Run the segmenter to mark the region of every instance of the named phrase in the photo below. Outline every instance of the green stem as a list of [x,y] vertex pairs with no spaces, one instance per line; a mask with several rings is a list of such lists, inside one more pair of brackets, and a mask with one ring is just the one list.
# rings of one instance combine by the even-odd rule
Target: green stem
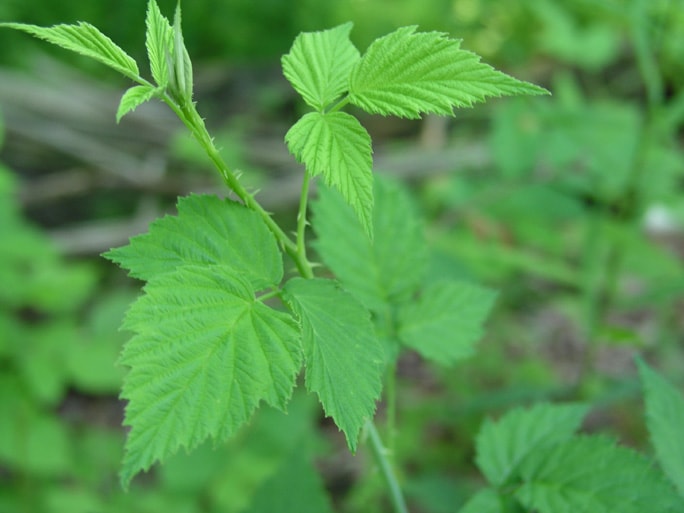
[[306,241],[307,211],[307,207],[309,191],[310,177],[308,171],[305,170],[303,176],[299,207],[297,218],[297,236],[296,241],[298,260],[307,264],[299,269],[302,276],[308,279],[314,277],[311,264],[308,262],[306,248]]
[[402,492],[397,479],[392,469],[384,447],[377,430],[372,421],[367,421],[366,426],[369,436],[371,449],[390,493],[390,497],[395,513],[408,513],[408,511]]
[[[307,260],[305,243],[306,213],[310,178],[306,172],[303,181],[297,223],[297,242],[291,240],[269,214],[241,184],[230,168],[226,165],[207,130],[203,120],[197,111],[194,103],[186,102],[179,105],[171,96],[166,95],[162,98],[183,122],[200,144],[219,172],[228,188],[235,193],[246,206],[260,215],[264,222],[288,255],[293,259],[301,276],[305,278],[314,278],[312,264]],[[370,435],[371,447],[386,482],[396,513],[408,513],[398,482],[395,477],[376,428],[372,421],[367,421],[367,428]],[[335,108],[338,109],[347,102],[345,97]]]

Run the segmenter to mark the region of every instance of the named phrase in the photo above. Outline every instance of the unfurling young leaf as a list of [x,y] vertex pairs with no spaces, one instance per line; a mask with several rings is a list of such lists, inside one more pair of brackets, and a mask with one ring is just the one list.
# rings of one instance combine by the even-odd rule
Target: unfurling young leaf
[[451,115],[455,107],[470,106],[474,103],[484,101],[486,97],[527,94],[536,95],[548,93],[545,89],[513,78],[481,62],[476,54],[460,49],[460,41],[448,38],[445,34],[436,32],[416,32],[416,26],[402,27],[390,34],[374,41],[352,70],[349,93],[350,101],[368,112],[410,118],[419,118],[421,113]]
[[304,33],[297,36],[289,53],[282,57],[282,65],[284,74],[294,88],[304,99],[308,105],[321,112],[330,104],[348,89],[350,71],[361,56],[348,37],[353,23],[346,23],[337,27],[325,31]]
[[345,200],[354,210],[368,236],[372,236],[373,183],[371,138],[355,117],[343,112],[326,113],[310,112],[301,118],[288,132],[285,137],[290,152],[301,162],[305,164],[306,170],[312,177],[322,173],[326,184],[337,189]]
[[229,267],[218,265],[186,265],[152,279],[145,287],[145,294],[130,308],[123,327],[136,333],[124,349],[120,363],[130,368],[124,382],[122,397],[128,400],[125,422],[131,429],[127,440],[121,480],[125,487],[137,472],[174,453],[182,446],[192,449],[207,438],[226,439],[247,421],[262,400],[282,409],[289,399],[301,364],[301,346],[299,328],[290,315],[271,309],[255,299],[253,285]]
[[384,359],[382,347],[375,336],[369,312],[335,282],[330,280],[293,278],[285,286],[286,300],[300,319],[305,360],[307,389],[317,393],[327,415],[331,416],[339,428],[345,433],[350,449],[355,451],[359,432],[365,421],[372,418],[375,410],[375,403],[379,398],[382,386],[383,364]]
[[121,120],[123,116],[132,111],[142,104],[146,102],[156,95],[163,93],[162,89],[149,86],[133,86],[125,92],[120,102],[116,116],[117,124]]
[[42,27],[33,25],[17,23],[0,23],[0,27],[6,27],[22,31],[61,47],[96,60],[134,80],[139,80],[139,71],[135,60],[126,53],[95,27],[87,23],[81,22],[75,25],[56,25],[52,27]]
[[174,18],[173,31],[173,44],[172,51],[166,60],[170,61],[169,66],[169,91],[178,103],[181,105],[192,102],[193,88],[193,75],[191,59],[185,45],[181,25],[181,8],[179,2],[176,7]]
[[167,56],[171,54],[173,50],[173,30],[167,18],[162,15],[158,6],[155,0],[149,0],[146,21],[146,45],[151,73],[158,86],[165,88],[168,84],[169,78],[169,72]]

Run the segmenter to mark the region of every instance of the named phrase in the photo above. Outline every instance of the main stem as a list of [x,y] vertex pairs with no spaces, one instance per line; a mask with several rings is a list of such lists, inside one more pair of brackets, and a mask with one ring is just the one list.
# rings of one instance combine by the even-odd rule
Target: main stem
[[[308,173],[304,173],[297,220],[297,237],[295,242],[286,234],[261,205],[243,186],[233,172],[223,160],[194,104],[189,101],[179,104],[167,94],[163,99],[188,128],[207,154],[219,172],[225,184],[246,206],[260,215],[266,225],[276,238],[283,249],[294,261],[300,275],[306,279],[314,277],[313,268],[306,255],[305,233],[307,224],[306,215],[310,179]],[[372,451],[388,488],[395,513],[408,513],[401,489],[391,466],[378,432],[372,420],[368,420],[366,426]]]

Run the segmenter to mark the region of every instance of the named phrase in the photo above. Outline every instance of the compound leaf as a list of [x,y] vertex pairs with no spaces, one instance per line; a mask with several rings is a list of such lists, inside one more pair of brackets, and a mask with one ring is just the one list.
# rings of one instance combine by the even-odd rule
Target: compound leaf
[[294,88],[310,106],[317,110],[321,111],[348,89],[349,77],[352,68],[359,59],[360,54],[348,37],[353,23],[346,23],[332,29],[316,32],[302,33],[297,36],[289,53],[282,57],[282,65],[284,74]]
[[471,284],[459,282],[442,282],[429,285],[421,292],[421,297],[416,301],[411,302],[402,307],[399,314],[399,338],[406,345],[414,349],[426,358],[441,364],[447,365],[471,355],[474,351],[474,344],[482,335],[482,325],[493,304],[495,294],[490,290]]
[[124,115],[136,109],[140,105],[148,101],[157,94],[161,92],[159,89],[151,86],[143,85],[130,87],[124,94],[121,100],[117,111],[116,118],[118,123]]
[[527,509],[544,513],[613,513],[617,511],[624,513],[672,513],[684,511],[684,504],[669,484],[647,459],[635,451],[617,445],[609,438],[599,436],[585,437],[572,437],[551,447],[531,452],[520,466],[520,476],[524,483],[516,489],[515,496]]
[[682,430],[684,426],[684,399],[680,392],[658,374],[651,369],[641,360],[637,360],[642,382],[644,387],[647,425],[659,462],[665,473],[677,488],[680,495],[684,498],[684,434]]
[[126,53],[110,39],[95,27],[87,23],[81,22],[75,25],[62,24],[49,27],[42,27],[34,25],[18,23],[0,23],[0,27],[6,27],[19,30],[66,49],[96,60],[134,80],[139,80],[139,71],[135,60]]
[[421,224],[415,209],[407,193],[398,183],[384,177],[376,177],[374,184],[374,195],[373,228],[375,235],[372,241],[366,236],[365,231],[352,210],[335,191],[319,187],[319,197],[312,205],[314,229],[318,237],[314,245],[324,262],[333,272],[342,285],[369,309],[377,313],[383,312],[389,303],[399,303],[411,297],[423,279],[427,260]]
[[491,484],[498,487],[508,483],[517,476],[521,462],[532,452],[541,451],[548,446],[570,438],[580,425],[587,411],[587,406],[574,404],[562,405],[540,404],[526,410],[519,408],[509,412],[496,422],[486,420],[476,439],[477,465]]
[[374,415],[375,403],[380,395],[383,369],[383,350],[375,335],[369,312],[333,280],[293,278],[285,284],[286,299],[301,321],[306,370],[306,384],[308,389],[317,393],[327,415],[331,416],[339,428],[345,433],[350,449],[355,450],[359,432],[365,421]]
[[128,400],[124,425],[131,426],[122,471],[122,482],[127,485],[135,473],[177,451],[179,447],[193,448],[207,438],[225,439],[249,419],[261,400],[282,409],[290,397],[301,362],[299,327],[291,316],[268,307],[255,299],[252,285],[228,266],[181,266],[174,271],[157,276],[145,286],[145,294],[133,304],[126,317],[124,327],[136,333],[124,348],[120,363],[130,368],[124,382],[122,397]]
[[448,38],[446,34],[435,32],[415,32],[415,25],[401,28],[373,42],[352,70],[349,92],[350,102],[369,112],[417,119],[421,113],[452,114],[454,107],[470,106],[474,103],[484,101],[486,97],[525,94],[535,95],[548,93],[545,89],[513,78],[481,62],[476,54],[460,49],[460,41]]
[[168,57],[171,53],[173,49],[173,30],[167,18],[163,16],[155,0],[149,0],[146,21],[146,45],[150,66],[150,70],[155,81],[161,87],[166,87],[169,80]]
[[345,200],[354,210],[367,234],[372,237],[373,182],[371,138],[355,117],[343,112],[324,113],[312,112],[303,116],[287,133],[285,137],[290,152],[301,162],[305,164],[307,171],[312,177],[322,173],[326,184],[337,189]]
[[173,271],[180,265],[206,265],[219,264],[231,267],[235,273],[244,275],[257,290],[279,284],[283,274],[282,258],[275,239],[257,213],[237,203],[209,195],[191,195],[178,201],[178,216],[167,216],[152,223],[149,233],[133,237],[128,246],[110,250],[104,256],[129,271],[131,276],[144,280],[148,280],[158,275]]

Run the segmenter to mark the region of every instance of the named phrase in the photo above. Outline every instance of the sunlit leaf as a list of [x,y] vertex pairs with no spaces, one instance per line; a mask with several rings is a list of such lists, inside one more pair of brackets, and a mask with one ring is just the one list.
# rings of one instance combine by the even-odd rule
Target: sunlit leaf
[[161,90],[150,86],[133,86],[126,91],[120,101],[116,116],[117,122],[119,122],[124,115],[134,110],[140,105],[148,101],[157,94]]
[[282,57],[283,72],[295,89],[311,107],[321,111],[348,89],[349,75],[353,66],[361,56],[348,37],[352,27],[352,23],[347,23],[325,31],[302,33],[297,36],[289,53]]
[[302,117],[288,132],[285,137],[290,152],[301,162],[305,164],[308,173],[312,176],[322,174],[326,184],[337,189],[345,200],[354,210],[367,234],[372,236],[373,184],[371,138],[355,117],[343,112],[325,113],[311,112]]
[[306,371],[306,384],[308,389],[317,393],[327,415],[331,416],[339,428],[345,433],[350,449],[355,450],[359,433],[365,421],[372,418],[380,393],[383,370],[383,350],[375,335],[368,311],[334,281],[321,279],[307,279],[296,278],[287,282],[285,289],[287,300],[299,317],[302,326]]
[[125,347],[120,363],[130,368],[125,380],[122,395],[128,402],[124,424],[130,426],[122,472],[122,481],[126,486],[133,475],[175,452],[182,446],[192,449],[207,438],[225,439],[248,420],[262,400],[282,409],[290,397],[301,362],[299,327],[289,315],[272,309],[257,301],[251,284],[226,266],[186,266],[156,277],[145,286],[145,294],[129,310],[123,327],[136,333]]
[[64,24],[47,27],[17,23],[0,23],[0,27],[6,27],[22,31],[66,49],[91,58],[100,62],[134,80],[139,79],[139,71],[135,60],[126,53],[95,27],[87,23],[80,22],[75,25],[68,25]]
[[455,107],[467,107],[477,102],[482,102],[488,97],[525,94],[548,94],[543,88],[513,78],[481,62],[479,55],[460,49],[460,41],[448,38],[445,34],[436,32],[416,32],[416,26],[402,27],[390,34],[374,41],[352,71],[350,82],[350,101],[368,112],[412,118],[419,118],[421,113],[431,113],[451,115]]
[[255,288],[266,288],[278,284],[282,278],[283,272],[282,258],[274,237],[257,213],[237,203],[208,195],[191,195],[178,201],[178,216],[167,216],[152,223],[149,233],[133,237],[127,246],[111,250],[103,255],[131,272],[131,276],[144,280],[172,271],[183,265],[206,265],[221,264],[229,267],[249,280]]
[[146,33],[146,45],[150,66],[150,70],[154,79],[159,86],[164,87],[168,84],[169,76],[168,62],[167,58],[172,53],[173,45],[173,30],[167,18],[162,15],[158,6],[155,0],[149,0],[146,21],[147,32]]

